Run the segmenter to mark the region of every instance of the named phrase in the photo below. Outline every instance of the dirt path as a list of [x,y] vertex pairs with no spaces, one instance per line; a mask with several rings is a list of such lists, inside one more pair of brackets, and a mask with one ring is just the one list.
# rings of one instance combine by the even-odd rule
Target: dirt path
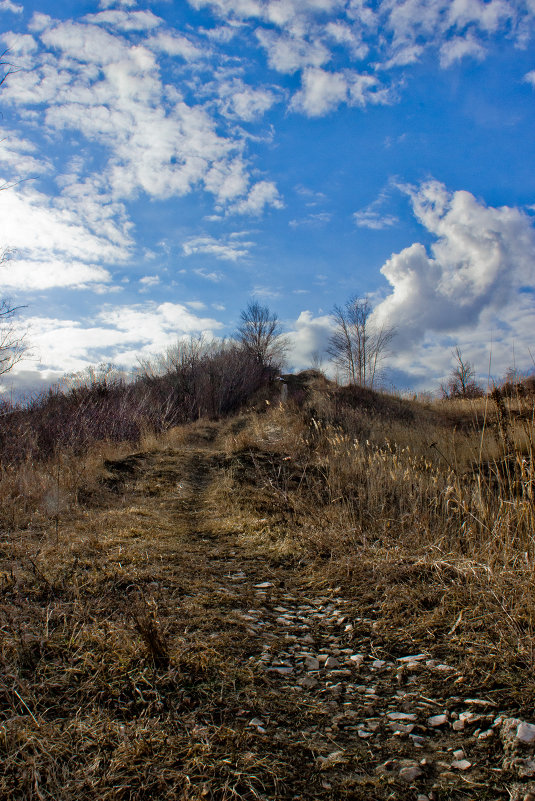
[[[63,535],[70,543],[70,577],[60,586],[45,562],[38,569],[55,592],[28,594],[23,575],[8,597],[41,626],[46,608],[48,640],[15,687],[22,703],[16,711],[33,748],[14,748],[14,717],[4,725],[4,797],[47,799],[296,799],[522,799],[529,788],[503,767],[504,751],[500,736],[504,715],[488,698],[471,698],[455,666],[433,659],[430,651],[410,652],[401,631],[399,641],[385,642],[374,633],[373,621],[359,615],[358,599],[346,599],[342,586],[314,588],[303,572],[245,546],[236,528],[229,530],[211,501],[210,485],[227,466],[217,443],[218,427],[207,427],[179,448],[137,455],[109,464],[109,485],[121,500],[108,508],[90,510]],[[86,531],[98,532],[89,543]]]

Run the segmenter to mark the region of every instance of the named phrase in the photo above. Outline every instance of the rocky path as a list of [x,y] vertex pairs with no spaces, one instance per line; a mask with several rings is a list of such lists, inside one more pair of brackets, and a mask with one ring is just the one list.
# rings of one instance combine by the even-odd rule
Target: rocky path
[[[295,569],[272,565],[236,540],[236,532],[228,533],[213,525],[218,521],[217,509],[206,507],[205,496],[218,461],[211,445],[190,449],[187,456],[188,474],[179,481],[182,497],[171,499],[165,489],[158,500],[187,523],[189,534],[183,560],[194,572],[180,574],[191,636],[204,638],[224,648],[229,679],[235,670],[247,671],[246,687],[223,713],[224,722],[245,736],[243,748],[263,756],[268,773],[270,759],[280,777],[267,795],[253,788],[243,797],[320,798],[410,798],[416,801],[438,801],[442,799],[530,799],[535,765],[531,760],[535,728],[514,719],[487,697],[472,697],[456,667],[432,657],[432,651],[414,652],[407,648],[402,631],[398,641],[377,644],[372,620],[359,616],[358,599],[345,598],[341,587],[324,587],[315,592]],[[184,472],[183,460],[158,456],[158,470],[175,486],[176,472]]]
[[217,441],[218,426],[193,427],[190,437],[174,446],[108,462],[107,494],[63,522],[48,540],[16,537],[4,554],[2,649],[4,675],[0,683],[0,797],[13,801],[98,799],[102,801],[320,801],[445,800],[535,801],[535,726],[515,718],[515,708],[490,694],[474,693],[443,645],[431,640],[415,648],[403,631],[384,638],[358,606],[360,600],[286,560],[272,557],[241,532],[239,521],[226,519],[213,487],[234,487],[225,477],[229,464]]

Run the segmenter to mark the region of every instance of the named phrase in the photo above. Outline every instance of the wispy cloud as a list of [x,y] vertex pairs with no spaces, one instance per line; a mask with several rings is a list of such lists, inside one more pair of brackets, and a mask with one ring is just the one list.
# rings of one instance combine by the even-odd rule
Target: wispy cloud
[[220,240],[210,236],[202,236],[192,237],[185,241],[182,246],[184,254],[188,256],[201,254],[203,255],[207,254],[213,256],[218,259],[235,262],[243,259],[250,254],[250,249],[255,243],[248,241],[241,241],[230,234]]

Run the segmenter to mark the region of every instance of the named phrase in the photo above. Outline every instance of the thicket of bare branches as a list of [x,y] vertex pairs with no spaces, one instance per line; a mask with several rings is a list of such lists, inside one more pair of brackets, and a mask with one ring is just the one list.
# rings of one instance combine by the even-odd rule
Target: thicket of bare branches
[[216,418],[238,411],[272,375],[249,354],[233,342],[209,343],[201,339],[189,338],[178,343],[161,357],[141,365],[137,375],[132,378],[109,365],[89,369],[68,379],[64,383],[21,404],[14,404],[0,400],[0,458],[5,463],[49,458],[64,448],[79,454],[95,442],[137,442],[144,432],[160,432],[201,417]]

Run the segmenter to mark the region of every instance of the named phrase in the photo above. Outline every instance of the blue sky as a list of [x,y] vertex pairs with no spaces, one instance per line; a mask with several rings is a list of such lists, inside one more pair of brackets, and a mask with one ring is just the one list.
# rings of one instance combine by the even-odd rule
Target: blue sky
[[534,368],[535,215],[535,0],[184,0],[177,2],[110,0],[75,2],[0,0],[1,45],[14,69],[0,90],[0,182],[13,186],[0,194],[0,244],[10,252],[0,271],[0,294],[22,304],[33,352],[5,384],[28,388],[104,360],[129,368],[184,336],[204,332],[208,338],[232,335],[241,309],[254,297],[277,311],[291,342],[290,367],[309,367],[313,352],[324,350],[331,330],[330,310],[355,294],[371,296],[375,322],[396,327],[386,380],[402,387],[433,388],[448,374],[456,344],[484,375],[492,354],[492,373],[497,376],[514,363],[520,369]]

